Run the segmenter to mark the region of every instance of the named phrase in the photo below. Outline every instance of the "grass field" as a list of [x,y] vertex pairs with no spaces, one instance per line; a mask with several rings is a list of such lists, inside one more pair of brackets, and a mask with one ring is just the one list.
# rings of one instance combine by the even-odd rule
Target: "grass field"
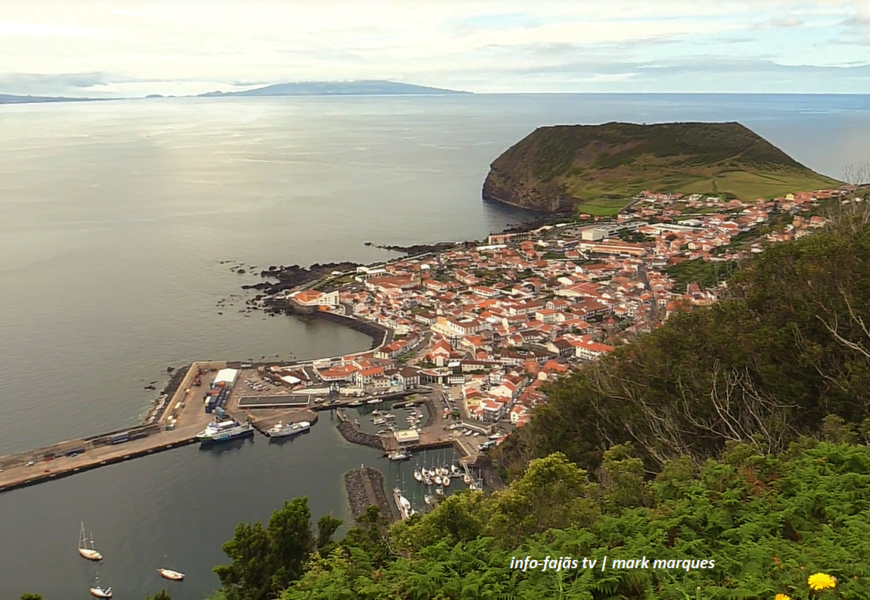
[[[792,171],[732,171],[708,174],[667,172],[663,174],[651,171],[644,173],[616,173],[622,169],[615,169],[605,178],[577,181],[570,185],[570,194],[578,198],[598,198],[604,195],[621,194],[628,198],[644,190],[656,192],[679,192],[685,194],[717,194],[729,193],[744,201],[752,201],[759,197],[770,198],[796,192],[838,187],[841,183],[833,179],[818,175]],[[593,200],[587,203],[595,207],[604,206],[607,210],[613,205],[610,201]]]
[[600,198],[595,200],[585,201],[577,206],[578,213],[584,213],[596,216],[611,216],[617,214],[621,209],[630,204],[631,200],[623,198],[612,199],[610,198]]

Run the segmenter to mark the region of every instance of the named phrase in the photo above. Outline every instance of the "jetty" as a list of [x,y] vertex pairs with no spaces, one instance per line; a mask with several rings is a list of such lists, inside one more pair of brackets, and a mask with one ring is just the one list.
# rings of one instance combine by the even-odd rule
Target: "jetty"
[[344,476],[344,481],[351,513],[355,520],[365,513],[369,506],[376,506],[380,509],[380,513],[391,522],[396,520],[395,513],[391,509],[387,499],[383,474],[379,471],[362,465],[361,467],[347,472]]
[[[278,386],[262,392],[246,389],[247,382],[260,378],[260,368],[266,365],[225,361],[199,361],[174,371],[169,382],[139,425],[87,437],[73,439],[0,457],[0,493],[55,480],[89,470],[196,443],[198,434],[219,415],[223,418],[249,422],[263,435],[279,421],[317,423],[319,412],[335,410],[340,420],[339,431],[348,442],[372,447],[389,454],[398,447],[395,436],[362,432],[344,413],[344,408],[358,405],[359,399],[328,394],[329,389],[296,391]],[[403,400],[430,387],[377,395],[380,400],[408,404],[427,404],[430,414],[425,432],[410,450],[414,451],[455,445],[461,456],[469,454],[460,441],[456,443],[435,430],[444,428],[441,416],[431,401]],[[223,370],[235,371],[236,380],[225,387],[215,387],[217,375]],[[313,363],[292,361],[294,368],[309,369]],[[216,393],[222,398],[220,406],[212,406]]]

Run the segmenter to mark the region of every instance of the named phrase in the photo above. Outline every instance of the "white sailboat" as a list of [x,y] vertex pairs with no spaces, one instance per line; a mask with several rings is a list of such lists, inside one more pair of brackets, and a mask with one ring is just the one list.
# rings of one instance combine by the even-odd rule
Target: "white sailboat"
[[[178,571],[172,569],[164,568],[158,568],[157,571],[162,578],[172,581],[183,581],[185,575]],[[164,562],[166,559],[166,554],[164,557]]]
[[111,587],[106,588],[102,588],[99,582],[98,574],[95,578],[94,585],[90,588],[90,592],[92,596],[99,598],[111,598],[113,594]]
[[183,573],[169,569],[162,568],[158,568],[157,571],[163,578],[173,581],[182,581],[185,576]]
[[96,562],[101,561],[103,557],[94,547],[93,534],[91,534],[90,540],[88,540],[85,531],[84,523],[82,521],[80,532],[78,549],[79,555],[88,560]]

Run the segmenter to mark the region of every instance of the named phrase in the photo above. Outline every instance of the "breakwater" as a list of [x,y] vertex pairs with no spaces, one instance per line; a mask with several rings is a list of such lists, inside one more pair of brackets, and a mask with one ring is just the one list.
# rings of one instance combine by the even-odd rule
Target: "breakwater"
[[360,431],[355,425],[347,421],[342,421],[337,427],[340,433],[344,439],[351,443],[367,446],[381,451],[385,450],[383,443],[380,436]]
[[396,520],[394,514],[387,499],[384,476],[380,471],[362,466],[345,473],[344,480],[347,497],[352,516],[356,521],[371,506],[378,506],[382,515],[392,522]]

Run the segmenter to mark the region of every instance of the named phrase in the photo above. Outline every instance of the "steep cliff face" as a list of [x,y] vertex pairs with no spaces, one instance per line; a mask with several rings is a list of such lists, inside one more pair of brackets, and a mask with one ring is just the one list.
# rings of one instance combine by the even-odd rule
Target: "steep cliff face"
[[595,126],[556,126],[539,128],[505,152],[494,161],[483,185],[483,199],[543,212],[565,212],[584,202],[605,201],[616,207],[620,198],[628,198],[645,189],[657,192],[707,193],[727,193],[745,199],[754,194],[767,197],[807,189],[820,189],[840,184],[834,180],[815,173],[739,123],[672,123],[645,125],[622,123],[609,123]]

